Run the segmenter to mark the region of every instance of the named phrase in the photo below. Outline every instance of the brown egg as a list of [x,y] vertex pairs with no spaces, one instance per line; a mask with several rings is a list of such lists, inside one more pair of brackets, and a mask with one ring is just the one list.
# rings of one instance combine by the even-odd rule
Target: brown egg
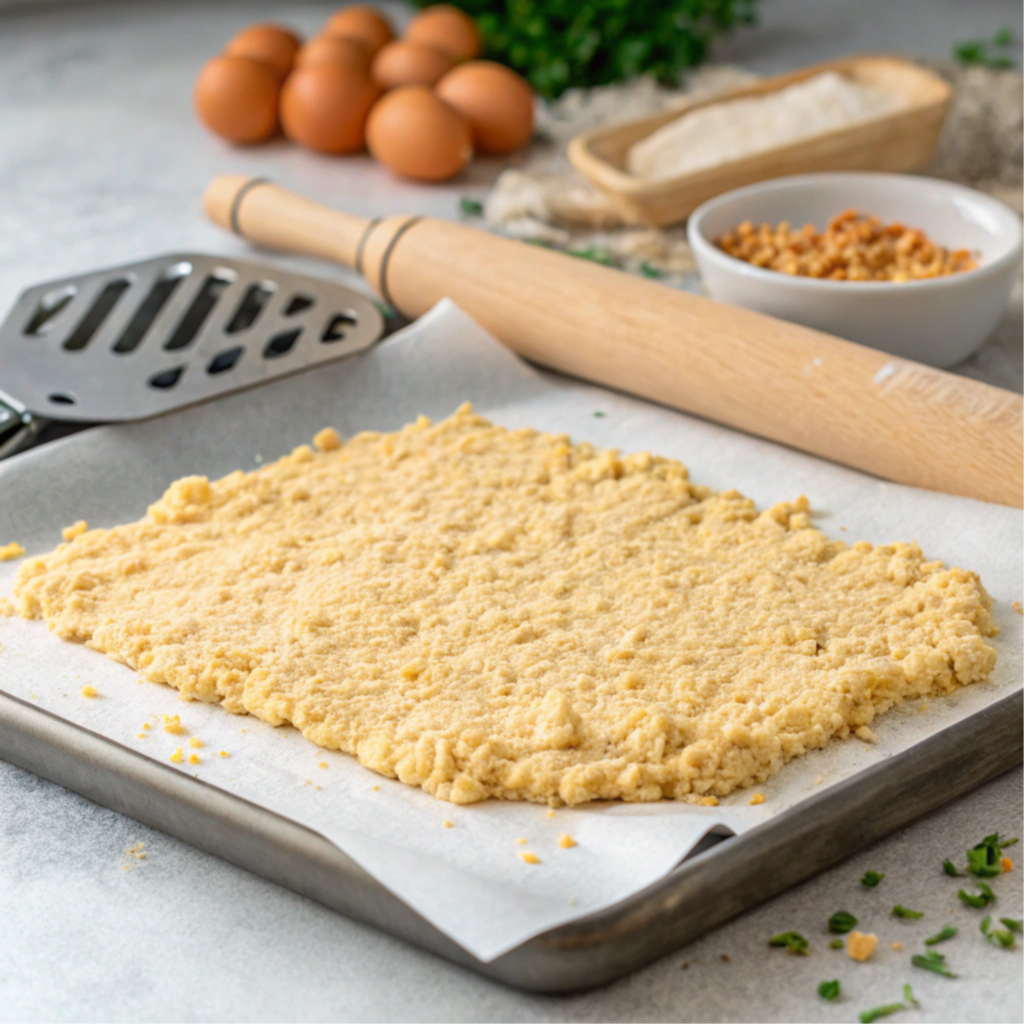
[[425,86],[407,86],[389,92],[372,108],[366,130],[367,145],[374,157],[397,174],[423,181],[441,181],[456,175],[472,157],[471,133],[467,121]]
[[409,22],[404,34],[406,40],[431,46],[449,54],[457,61],[468,60],[479,56],[481,52],[480,34],[473,19],[462,11],[446,3],[426,8]]
[[301,45],[300,39],[288,29],[282,26],[270,24],[258,24],[245,29],[230,40],[224,51],[228,55],[244,57],[265,63],[273,68],[282,79],[291,69],[296,55]]
[[443,77],[436,87],[437,94],[467,119],[471,127],[475,148],[481,153],[506,154],[525,144],[532,134],[534,119],[534,98],[531,88],[523,78],[505,66],[490,61],[473,61],[458,66]]
[[372,57],[367,47],[357,40],[338,36],[321,35],[309,40],[298,53],[295,63],[297,67],[306,67],[326,63],[341,65],[364,74],[369,74]]
[[324,27],[322,34],[356,39],[364,43],[373,55],[383,46],[394,39],[394,34],[389,22],[372,7],[365,5],[355,5],[340,9],[330,17]]
[[324,63],[297,69],[288,77],[281,94],[281,123],[287,137],[311,149],[332,154],[356,152],[364,147],[367,115],[380,94],[380,90],[365,73],[341,65]]
[[280,78],[267,64],[243,57],[224,55],[214,58],[205,65],[197,79],[194,91],[194,105],[200,120],[214,133],[236,144],[249,144],[263,142],[277,131]]
[[407,41],[395,41],[384,46],[373,59],[372,74],[375,81],[385,90],[408,85],[433,85],[454,66],[455,62],[450,56],[434,48]]

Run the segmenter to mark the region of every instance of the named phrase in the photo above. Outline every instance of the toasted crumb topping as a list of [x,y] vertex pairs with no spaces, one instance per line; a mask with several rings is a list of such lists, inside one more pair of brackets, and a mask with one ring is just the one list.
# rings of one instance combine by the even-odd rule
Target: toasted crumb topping
[[80,520],[71,526],[67,527],[62,530],[62,536],[65,541],[71,541],[88,531],[88,526],[86,520]]

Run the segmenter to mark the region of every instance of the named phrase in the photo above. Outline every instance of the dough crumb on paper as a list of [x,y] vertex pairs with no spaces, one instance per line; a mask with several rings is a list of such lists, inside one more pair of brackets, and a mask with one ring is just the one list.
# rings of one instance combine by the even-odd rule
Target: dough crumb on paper
[[67,527],[62,530],[62,536],[64,540],[69,542],[87,532],[88,526],[86,520],[80,520],[71,526]]
[[[735,489],[717,493],[693,483],[681,463],[642,452],[627,455],[531,430],[497,428],[465,406],[437,425],[423,418],[395,433],[364,432],[325,452],[306,445],[250,474],[237,471],[215,482],[195,475],[174,482],[140,522],[90,532],[20,566],[13,593],[17,613],[45,620],[59,638],[86,643],[188,697],[298,728],[311,742],[354,755],[368,768],[458,804],[498,797],[568,805],[600,799],[643,801],[676,798],[711,807],[738,787],[761,784],[789,761],[836,738],[867,734],[876,716],[905,699],[945,693],[987,678],[995,663],[990,600],[975,574],[928,560],[915,543],[846,545],[813,529],[804,497],[760,511]],[[164,716],[164,731],[185,732],[177,716]]]
[[25,548],[16,542],[12,542],[5,545],[0,545],[0,561],[12,560],[21,557],[25,552]]

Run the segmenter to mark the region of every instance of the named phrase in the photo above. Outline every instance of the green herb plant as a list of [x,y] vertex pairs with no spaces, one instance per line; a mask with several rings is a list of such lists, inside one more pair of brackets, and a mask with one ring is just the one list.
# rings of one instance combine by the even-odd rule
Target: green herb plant
[[1007,28],[999,29],[989,40],[968,40],[955,45],[953,49],[953,55],[957,62],[966,66],[974,65],[997,69],[1013,68],[1014,63],[1011,57],[1003,51],[1012,46],[1014,39],[1012,31]]
[[[605,85],[647,74],[666,84],[677,84],[684,70],[698,65],[707,57],[712,41],[741,25],[754,23],[758,0],[451,0],[454,5],[472,16],[481,32],[486,57],[508,65],[528,79],[535,90],[546,98],[556,98],[569,88]],[[417,6],[427,6],[435,0],[414,0]]]

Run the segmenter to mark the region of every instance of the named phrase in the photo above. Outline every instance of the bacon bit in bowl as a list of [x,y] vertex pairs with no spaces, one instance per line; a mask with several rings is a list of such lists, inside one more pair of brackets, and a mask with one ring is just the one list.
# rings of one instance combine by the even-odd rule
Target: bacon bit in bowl
[[819,231],[810,223],[795,231],[786,220],[774,226],[766,222],[756,227],[749,219],[718,239],[717,245],[729,255],[758,267],[791,275],[839,281],[861,281],[902,283],[964,272],[978,267],[975,256],[967,249],[948,250],[932,242],[922,230],[905,226],[897,222],[883,225],[879,217],[864,215],[850,209],[833,218],[825,231]]

